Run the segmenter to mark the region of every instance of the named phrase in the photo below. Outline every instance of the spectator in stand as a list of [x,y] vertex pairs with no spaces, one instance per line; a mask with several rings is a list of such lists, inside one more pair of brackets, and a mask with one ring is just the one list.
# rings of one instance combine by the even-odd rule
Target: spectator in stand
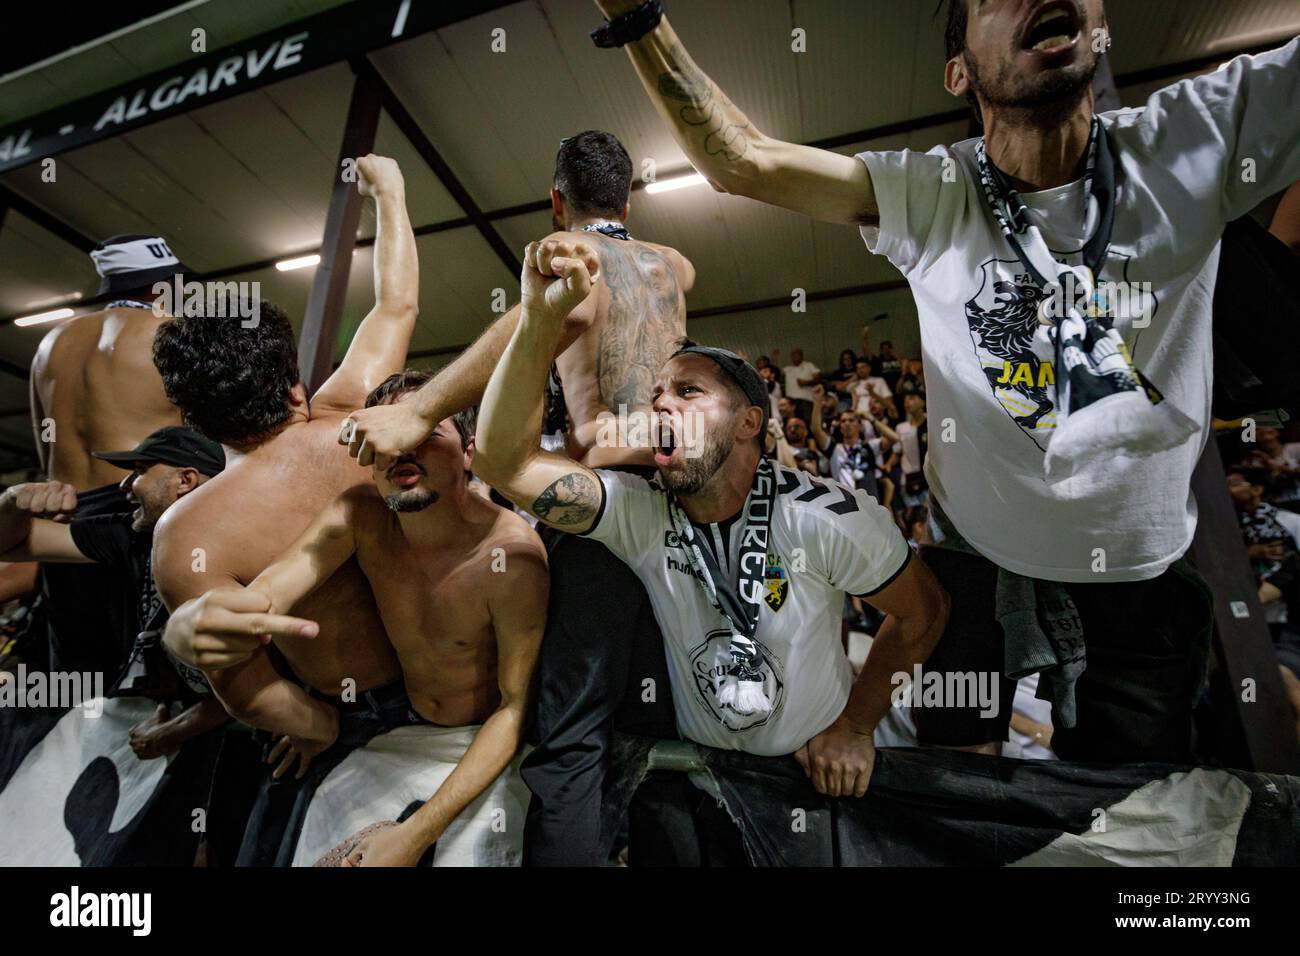
[[1297,733],[1300,734],[1300,516],[1263,501],[1267,472],[1260,468],[1234,464],[1227,469],[1227,484],[1235,506],[1250,561],[1258,586],[1258,593],[1273,640],[1282,679],[1297,720]]
[[825,475],[827,463],[810,434],[805,421],[798,417],[791,417],[785,422],[784,429],[785,437],[791,448],[797,467],[815,475]]
[[907,508],[902,517],[902,530],[914,549],[918,549],[934,542],[930,530],[930,521],[928,508],[921,506]]
[[[835,392],[819,392],[814,400],[814,404],[820,412],[820,417],[824,428],[835,422],[842,411],[851,410],[851,406],[846,401],[843,405]],[[819,385],[816,389],[822,389]]]
[[827,378],[826,385],[840,400],[842,409],[844,403],[852,403],[852,387],[858,379],[857,368],[858,358],[852,349],[845,349],[840,352],[839,364],[834,373]]
[[[871,421],[864,415],[849,409],[840,412],[830,428],[814,423],[812,434],[815,445],[827,458],[826,475],[850,488],[860,488],[866,490],[886,508],[891,507],[894,489],[883,468],[883,462],[891,447],[897,440],[897,434],[885,424]],[[820,386],[813,390],[820,399],[822,391]]]
[[900,395],[904,396],[914,393],[925,394],[925,389],[922,360],[918,359],[903,360],[903,372],[898,379],[895,391]]
[[[820,382],[821,371],[817,366],[804,358],[803,349],[796,347],[791,350],[790,358],[791,364],[784,367],[784,394],[793,401],[800,417],[806,421],[810,419],[812,408],[812,387]],[[773,350],[773,355],[779,355],[778,350]]]
[[783,421],[786,416],[780,415],[779,404],[783,396],[781,388],[776,375],[776,368],[769,363],[759,368],[759,373],[768,391],[769,397],[769,413],[772,418],[781,418]]
[[891,393],[897,391],[897,383],[903,371],[903,361],[896,355],[892,341],[881,342],[880,354],[874,360],[872,364],[872,374],[883,378]]
[[793,402],[787,397],[782,396],[777,402],[777,414],[784,429],[792,419],[796,417],[795,407]]
[[1247,463],[1254,463],[1266,469],[1270,477],[1265,484],[1265,499],[1275,505],[1292,512],[1300,511],[1300,443],[1283,443],[1281,429],[1274,427],[1260,427],[1257,432],[1257,447],[1247,458]]
[[883,377],[873,373],[870,362],[865,359],[859,359],[855,368],[855,380],[852,386],[853,402],[852,407],[857,411],[862,412],[868,409],[869,399],[874,396],[882,400],[892,399],[893,395],[890,387]]
[[884,401],[873,395],[869,400],[867,410],[867,417],[871,422],[882,421],[894,429],[903,418],[898,411],[897,405],[893,397]]
[[899,423],[896,429],[899,441],[895,448],[895,455],[902,474],[902,499],[905,506],[928,505],[928,485],[922,471],[928,445],[928,431],[925,396],[915,392],[905,396],[904,403],[908,420]]

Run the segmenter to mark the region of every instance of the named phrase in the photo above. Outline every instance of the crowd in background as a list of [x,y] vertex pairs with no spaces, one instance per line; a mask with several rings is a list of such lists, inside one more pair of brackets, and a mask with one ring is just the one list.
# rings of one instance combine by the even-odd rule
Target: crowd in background
[[1297,715],[1297,731],[1300,735],[1300,421],[1292,420],[1283,428],[1247,420],[1224,424],[1217,438],[1225,462],[1228,488],[1233,501],[1266,621],[1272,634],[1282,679]]

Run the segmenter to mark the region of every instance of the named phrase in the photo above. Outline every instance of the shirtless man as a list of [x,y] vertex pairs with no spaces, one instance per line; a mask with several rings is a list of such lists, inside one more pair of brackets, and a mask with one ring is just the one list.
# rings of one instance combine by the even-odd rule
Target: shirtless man
[[[604,269],[593,295],[570,314],[556,360],[572,425],[568,453],[587,464],[653,464],[649,444],[636,449],[599,447],[602,414],[649,412],[654,374],[685,330],[685,295],[694,286],[695,270],[686,258],[670,247],[633,239],[623,225],[628,215],[632,166],[625,150],[612,134],[590,130],[565,139],[558,154],[551,196],[555,231],[542,241],[551,249],[584,241],[598,249]],[[416,394],[412,401],[355,411],[340,438],[363,466],[377,460],[382,468],[395,455],[415,447],[447,416],[476,404],[520,317],[517,304],[456,360]]]
[[[337,699],[349,678],[358,694],[396,682],[401,674],[366,583],[355,562],[346,562],[325,586],[305,598],[295,610],[312,624],[269,613],[269,603],[258,594],[227,589],[249,583],[292,543],[328,503],[349,487],[371,485],[370,475],[357,469],[335,442],[340,420],[383,380],[402,367],[417,313],[418,265],[400,171],[391,159],[368,155],[358,160],[359,190],[376,201],[378,229],[374,257],[375,306],[359,327],[341,365],[309,400],[299,376],[293,332],[286,314],[263,300],[259,322],[247,329],[241,320],[186,316],[164,323],[157,335],[153,352],[166,389],[192,426],[225,446],[227,469],[167,512],[155,531],[153,566],[160,595],[172,613],[163,641],[178,658],[203,669],[229,713],[254,727],[297,737],[305,756],[330,746],[338,730],[338,708],[306,694],[304,683],[324,697]],[[249,631],[217,648],[203,637],[208,627],[236,612],[257,612]],[[312,714],[310,726],[287,725],[285,714]]]
[[[440,423],[428,439],[384,470],[374,467],[374,487],[361,483],[346,490],[324,509],[297,541],[242,590],[210,593],[241,598],[254,595],[273,614],[286,614],[354,556],[372,589],[380,617],[399,658],[411,709],[426,722],[452,727],[483,724],[456,768],[427,802],[403,823],[370,833],[348,854],[347,865],[414,865],[459,813],[483,793],[512,760],[522,742],[529,688],[545,622],[547,591],[546,554],[538,537],[526,520],[470,491],[466,478],[472,455],[472,416],[464,413]],[[367,408],[404,400],[432,376],[410,371],[391,376],[368,397]],[[260,613],[236,611],[220,619],[210,632],[217,638],[245,634],[259,625]],[[302,714],[284,713],[282,729],[313,724],[302,699]],[[292,764],[297,744],[286,737],[274,752]]]
[[[40,345],[31,366],[31,413],[41,467],[50,480],[72,485],[80,492],[110,484],[116,487],[121,476],[116,466],[92,457],[91,449],[133,447],[158,428],[180,424],[181,414],[165,395],[160,377],[151,360],[154,332],[167,317],[154,308],[153,284],[187,271],[159,236],[123,235],[106,240],[90,253],[102,280],[98,294],[115,296],[103,310],[72,319],[47,333]],[[44,439],[46,418],[53,420],[56,431]]]
[[[118,488],[119,469],[92,456],[92,449],[133,447],[158,428],[180,424],[181,414],[166,397],[150,356],[154,331],[165,318],[154,306],[153,284],[187,271],[160,237],[121,235],[106,240],[89,253],[101,278],[99,294],[113,296],[104,309],[64,322],[45,335],[31,364],[30,405],[36,448],[47,479],[74,486],[78,493],[77,516],[86,518],[123,511],[127,503]],[[40,584],[48,608],[51,669],[102,671],[111,681],[130,647],[113,640],[105,627],[132,617],[137,592],[127,576],[115,568],[99,565],[42,565]]]
[[[662,642],[645,589],[627,567],[599,543],[547,531],[551,584],[548,627],[538,667],[537,745],[524,763],[523,778],[533,792],[525,850],[525,863],[594,864],[605,861],[612,836],[598,833],[610,725],[641,734],[676,735],[671,700],[662,692],[654,702],[642,702],[639,690],[647,677],[662,689],[668,686]],[[597,249],[604,266],[591,295],[567,316],[556,359],[572,424],[567,449],[569,456],[592,467],[653,466],[652,452],[645,440],[618,430],[618,441],[610,441],[609,414],[635,425],[640,414],[648,425],[654,375],[686,328],[684,296],[694,284],[694,267],[673,248],[632,239],[625,226],[633,165],[622,146],[607,132],[587,131],[565,139],[558,152],[551,196],[555,231],[541,242],[548,255],[563,256],[581,240]],[[386,467],[394,456],[419,445],[442,419],[477,402],[520,317],[517,305],[454,362],[406,402],[354,412],[340,438],[361,463]],[[629,633],[630,640],[612,645],[606,638],[611,629]]]

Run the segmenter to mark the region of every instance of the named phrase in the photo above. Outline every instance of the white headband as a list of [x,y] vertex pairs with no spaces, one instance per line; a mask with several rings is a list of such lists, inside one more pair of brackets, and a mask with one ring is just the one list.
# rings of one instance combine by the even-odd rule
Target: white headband
[[89,253],[101,278],[108,276],[180,265],[179,261],[171,251],[165,240],[160,237],[149,237],[109,245]]

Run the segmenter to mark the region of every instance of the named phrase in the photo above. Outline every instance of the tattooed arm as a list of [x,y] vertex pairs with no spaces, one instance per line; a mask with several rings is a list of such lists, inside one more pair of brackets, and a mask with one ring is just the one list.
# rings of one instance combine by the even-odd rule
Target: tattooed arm
[[591,245],[549,240],[527,246],[522,267],[520,318],[483,395],[475,438],[474,472],[520,507],[558,530],[579,533],[589,530],[598,512],[604,491],[595,473],[563,455],[541,451],[540,444],[544,391],[550,360],[563,333],[566,316],[590,295],[593,281],[599,274],[600,261]]
[[[853,157],[773,139],[754,127],[745,114],[693,63],[665,16],[655,30],[625,47],[654,105],[697,170],[720,191],[742,195],[799,212],[821,221],[852,224],[874,222],[879,214],[867,166]],[[638,7],[641,0],[596,0],[607,19]]]

